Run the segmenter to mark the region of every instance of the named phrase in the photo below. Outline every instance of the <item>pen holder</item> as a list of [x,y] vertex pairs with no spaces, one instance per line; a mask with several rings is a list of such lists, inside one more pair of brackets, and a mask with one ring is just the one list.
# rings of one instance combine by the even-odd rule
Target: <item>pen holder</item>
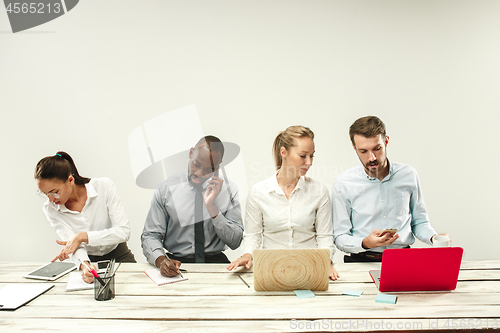
[[114,274],[108,277],[105,277],[104,274],[99,274],[100,282],[96,277],[94,280],[94,296],[95,300],[100,301],[112,300],[115,296],[115,276]]

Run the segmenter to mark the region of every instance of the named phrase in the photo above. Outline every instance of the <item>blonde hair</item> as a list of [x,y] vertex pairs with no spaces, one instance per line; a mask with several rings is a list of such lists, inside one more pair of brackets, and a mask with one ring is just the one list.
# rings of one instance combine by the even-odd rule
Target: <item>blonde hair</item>
[[283,147],[287,150],[296,145],[294,139],[305,137],[309,137],[310,139],[314,140],[314,133],[308,127],[300,126],[290,126],[284,131],[280,132],[274,141],[273,148],[273,152],[276,168],[278,171],[282,165],[281,147]]

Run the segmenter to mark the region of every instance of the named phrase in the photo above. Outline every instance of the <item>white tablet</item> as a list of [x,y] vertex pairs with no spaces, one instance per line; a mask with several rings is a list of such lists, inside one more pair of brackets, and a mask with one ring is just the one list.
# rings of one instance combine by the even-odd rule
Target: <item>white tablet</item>
[[54,261],[56,262],[51,262],[44,265],[30,272],[23,277],[27,278],[45,280],[49,281],[53,281],[57,279],[67,273],[77,268],[75,264],[71,262],[64,262]]

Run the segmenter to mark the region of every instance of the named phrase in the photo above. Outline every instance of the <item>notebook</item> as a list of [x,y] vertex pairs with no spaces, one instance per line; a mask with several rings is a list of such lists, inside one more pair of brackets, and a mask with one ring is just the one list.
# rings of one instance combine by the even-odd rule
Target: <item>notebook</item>
[[381,270],[373,270],[369,272],[379,291],[384,292],[411,291],[426,291],[455,290],[457,283],[463,251],[461,247],[437,247],[434,248],[387,249],[383,251]]
[[177,282],[189,280],[186,276],[183,277],[180,275],[173,277],[166,277],[162,275],[159,268],[155,268],[147,270],[146,269],[145,273],[149,278],[159,286],[166,284],[169,284]]
[[20,307],[26,304],[35,298],[44,293],[56,285],[52,284],[42,283],[17,283],[15,284],[9,284],[4,287],[0,290],[0,310],[15,310]]
[[65,289],[66,292],[73,291],[85,290],[94,289],[94,284],[92,283],[86,283],[82,278],[82,273],[81,271],[77,271],[75,272],[71,272]]
[[330,250],[326,249],[258,249],[253,252],[254,276],[254,287],[256,291],[286,291],[301,290],[324,291],[328,290],[329,284]]

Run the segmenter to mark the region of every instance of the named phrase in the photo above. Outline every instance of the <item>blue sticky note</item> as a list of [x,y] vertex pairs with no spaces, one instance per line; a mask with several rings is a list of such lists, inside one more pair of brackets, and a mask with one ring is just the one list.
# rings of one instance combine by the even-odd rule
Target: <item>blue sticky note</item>
[[295,293],[299,299],[306,298],[316,297],[315,296],[315,294],[310,290],[294,290]]
[[341,294],[343,295],[354,296],[358,297],[363,294],[363,291],[350,290],[346,290]]
[[376,297],[375,302],[386,303],[391,304],[395,304],[397,300],[397,296],[396,295],[384,294],[378,294]]

